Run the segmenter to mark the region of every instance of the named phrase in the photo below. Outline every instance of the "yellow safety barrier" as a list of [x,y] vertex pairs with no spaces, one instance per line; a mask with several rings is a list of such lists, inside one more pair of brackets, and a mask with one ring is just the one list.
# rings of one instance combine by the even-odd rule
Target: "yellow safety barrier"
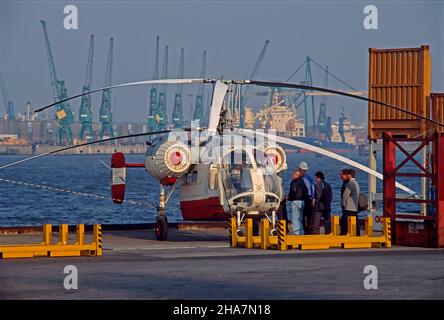
[[85,244],[85,237],[84,233],[85,229],[83,224],[79,224],[76,229],[77,241],[73,244],[68,243],[68,224],[61,224],[59,227],[59,239],[57,243],[53,244],[52,241],[52,224],[45,224],[43,227],[43,241],[38,244],[30,244],[4,245],[0,246],[0,258],[17,258],[40,257],[61,257],[84,256],[102,256],[102,231],[100,223],[93,226],[93,241],[89,244]]
[[384,218],[383,223],[383,231],[381,236],[374,236],[372,218],[368,216],[365,220],[365,234],[361,236],[356,236],[356,217],[348,217],[348,231],[347,235],[340,235],[339,216],[331,216],[331,233],[326,235],[297,235],[287,234],[286,220],[281,220],[277,221],[277,235],[270,235],[270,224],[268,219],[261,219],[260,236],[253,236],[253,223],[252,219],[246,219],[244,226],[244,235],[239,235],[236,219],[232,217],[229,221],[230,239],[231,247],[274,249],[284,251],[290,248],[305,250],[337,248],[360,248],[391,247],[391,227],[389,218]]

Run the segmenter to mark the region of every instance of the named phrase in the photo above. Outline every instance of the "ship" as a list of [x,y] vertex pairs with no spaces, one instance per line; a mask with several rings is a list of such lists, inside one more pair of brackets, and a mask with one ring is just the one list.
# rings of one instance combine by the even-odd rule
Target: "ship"
[[[319,128],[310,128],[306,131],[304,120],[299,118],[294,104],[287,105],[285,100],[280,100],[278,95],[275,95],[271,104],[264,105],[262,109],[255,114],[250,106],[245,109],[245,120],[246,128],[272,129],[276,131],[277,135],[296,140],[309,144],[337,153],[344,153],[357,152],[359,144],[365,144],[364,127],[351,124],[345,115],[343,109],[338,120],[332,123],[330,118],[328,119],[326,129],[322,130]],[[284,151],[290,152],[311,153],[307,149],[291,148]]]

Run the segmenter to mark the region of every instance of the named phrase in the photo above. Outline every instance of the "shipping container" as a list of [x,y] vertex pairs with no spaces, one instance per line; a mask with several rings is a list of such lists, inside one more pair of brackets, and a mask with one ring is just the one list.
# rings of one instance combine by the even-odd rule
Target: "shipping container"
[[[382,49],[369,48],[369,98],[395,105],[401,108],[421,115],[430,118],[430,110],[427,105],[430,94],[431,78],[431,63],[429,46],[424,45],[418,48]],[[369,139],[373,140],[382,138],[382,132],[391,132],[395,135],[412,137],[427,131],[428,125],[426,120],[421,120],[416,117],[394,109],[372,103],[369,103],[369,133]]]
[[[441,123],[444,123],[444,93],[431,93],[430,98],[430,102],[431,109],[432,119]],[[435,130],[439,132],[444,132],[444,127],[436,125],[437,124],[430,123],[429,130]]]

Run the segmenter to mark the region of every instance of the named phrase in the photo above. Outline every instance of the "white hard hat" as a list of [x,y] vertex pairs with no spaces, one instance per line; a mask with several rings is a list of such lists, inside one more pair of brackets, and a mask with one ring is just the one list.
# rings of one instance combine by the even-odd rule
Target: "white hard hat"
[[304,170],[308,171],[306,170],[308,170],[308,165],[305,161],[301,161],[299,164],[299,169]]

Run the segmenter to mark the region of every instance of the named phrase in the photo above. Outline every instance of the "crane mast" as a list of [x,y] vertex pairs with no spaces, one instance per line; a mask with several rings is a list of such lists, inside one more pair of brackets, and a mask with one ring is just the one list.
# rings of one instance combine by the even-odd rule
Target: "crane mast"
[[[163,130],[167,129],[168,125],[167,107],[167,103],[166,84],[162,84],[160,88],[159,96],[158,101],[158,112],[156,116],[156,120],[158,124],[158,130]],[[167,79],[168,77],[168,46],[165,46],[165,51],[163,65],[162,75],[162,79]]]
[[0,69],[0,88],[2,92],[3,99],[5,107],[5,111],[6,119],[11,120],[15,120],[15,108],[14,104],[9,97],[8,93],[7,92],[5,81],[2,74]]
[[[252,87],[250,86],[245,86],[244,92],[243,93],[240,97],[239,119],[240,123],[240,127],[243,128],[245,127],[245,107],[247,103],[248,98],[251,94]],[[256,78],[263,63],[266,51],[268,46],[270,42],[269,40],[266,40],[263,47],[262,48],[256,61],[252,71],[249,76],[250,81],[251,80]]]
[[[198,126],[200,126],[201,127],[205,125],[204,121],[205,117],[204,109],[203,105],[204,85],[200,83],[198,90],[198,92],[196,96],[194,113],[193,115],[193,119],[194,121],[198,121]],[[206,71],[206,60],[207,52],[205,49],[202,54],[201,70],[200,75],[201,80],[205,77]]]
[[[80,126],[79,139],[83,140],[85,137],[89,143],[94,140],[93,124],[91,104],[91,98],[89,94],[82,96],[81,104],[79,110],[79,118]],[[87,66],[86,71],[85,82],[83,86],[82,93],[85,93],[91,91],[92,82],[93,66],[94,42],[94,35],[91,35],[87,61]]]
[[[114,138],[114,131],[112,127],[111,97],[111,93],[112,93],[111,89],[107,89],[102,91],[102,98],[100,112],[100,122],[101,124],[99,132],[99,138],[103,139],[105,133],[108,132],[110,138]],[[112,86],[113,62],[113,38],[110,38],[108,54],[107,58],[107,62],[105,82],[105,87]]]
[[[73,144],[71,125],[74,119],[74,115],[68,102],[63,102],[56,105],[56,116],[58,128],[57,129],[58,145],[66,144],[71,145]],[[64,80],[58,80],[56,72],[55,64],[47,30],[47,22],[43,20],[39,22],[41,22],[43,29],[46,47],[47,51],[47,55],[49,67],[51,86],[53,91],[54,103],[68,98],[66,86]]]
[[[179,84],[177,86],[175,95],[172,121],[175,128],[178,128],[183,127],[183,106],[182,108],[183,101],[182,97],[183,93],[183,86]],[[180,57],[178,76],[179,80],[184,78],[184,48],[181,48]]]
[[[331,117],[327,117],[327,96],[323,96],[321,100],[318,119],[318,130],[322,133],[324,133],[327,141],[331,141],[332,132],[331,123]],[[324,88],[328,88],[328,78],[329,74],[328,70],[328,66],[326,66],[325,69]]]
[[[158,95],[157,93],[158,89],[158,85],[156,84],[151,88],[150,93],[148,123],[148,131],[158,131],[158,125],[156,120],[156,116],[158,113]],[[157,80],[159,77],[159,44],[160,40],[158,35],[156,38],[155,57],[153,76],[153,80]]]

